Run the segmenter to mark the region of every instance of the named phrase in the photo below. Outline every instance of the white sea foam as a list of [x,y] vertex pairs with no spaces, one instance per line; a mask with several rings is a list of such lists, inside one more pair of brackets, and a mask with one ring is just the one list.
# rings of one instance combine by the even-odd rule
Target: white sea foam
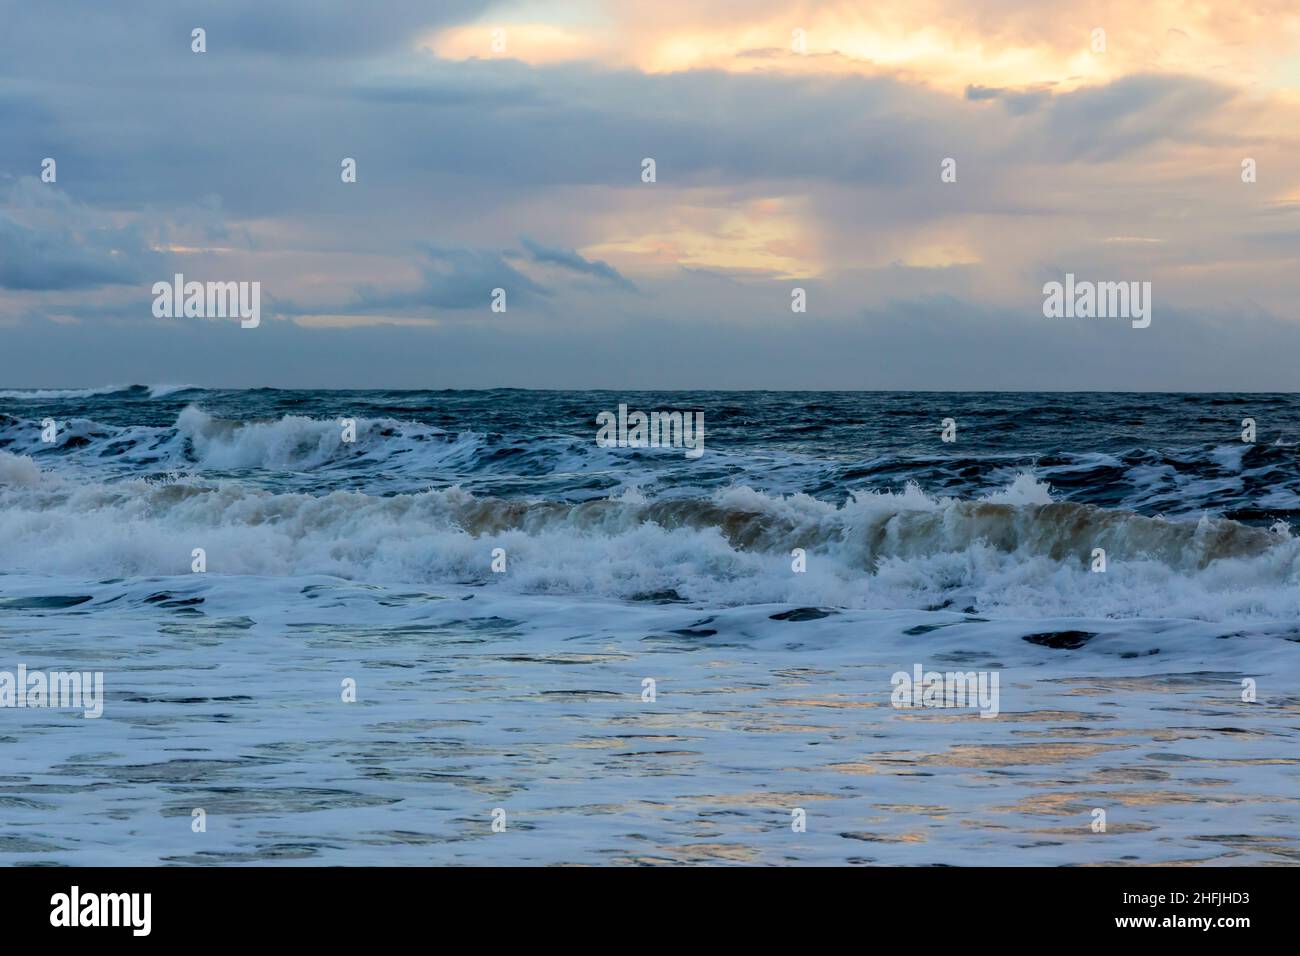
[[95,388],[67,389],[20,389],[0,391],[0,399],[42,401],[87,398],[105,395],[126,390],[129,386],[114,385]]
[[[230,483],[136,480],[100,485],[39,472],[29,458],[0,453],[0,570],[115,576],[184,573],[194,547],[205,547],[211,572],[271,576],[321,574],[386,583],[476,582],[513,591],[627,598],[672,591],[687,600],[725,605],[792,602],[856,608],[976,607],[980,612],[1027,615],[1176,616],[1218,621],[1300,617],[1300,545],[1287,535],[1213,518],[1176,522],[1051,500],[1046,488],[1026,477],[981,502],[932,497],[912,485],[900,493],[858,493],[841,507],[804,495],[774,497],[740,486],[703,499],[647,499],[638,492],[582,504],[480,498],[459,489],[379,496],[344,490],[318,496],[253,490]],[[235,444],[215,444],[224,453],[240,449],[270,454],[255,432]],[[490,551],[497,546],[508,550],[509,574],[490,573]],[[1107,548],[1110,566],[1104,574],[1088,570],[1093,547]],[[808,552],[808,572],[794,574],[789,552],[799,546]]]
[[178,392],[194,390],[198,387],[187,384],[156,384],[147,387],[150,397],[154,399],[159,399],[167,397]]

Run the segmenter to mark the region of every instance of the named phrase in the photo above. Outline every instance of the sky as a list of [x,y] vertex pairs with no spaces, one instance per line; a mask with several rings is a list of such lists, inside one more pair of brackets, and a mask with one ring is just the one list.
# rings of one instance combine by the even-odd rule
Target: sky
[[[699,0],[370,1],[0,0],[0,387],[170,383],[213,387],[1034,389],[1294,391],[1300,379],[1300,9],[1292,0],[1016,3],[1009,0],[884,0],[872,3]],[[1151,282],[1152,321],[1043,316],[1044,285],[1070,275],[1093,282]],[[238,318],[154,316],[154,283],[186,280],[261,283],[261,325],[243,329]],[[343,159],[356,160],[356,182],[343,182]],[[505,289],[505,311],[492,311],[493,289]],[[193,30],[203,29],[206,52],[193,52]],[[807,311],[792,310],[793,290],[802,288]]]

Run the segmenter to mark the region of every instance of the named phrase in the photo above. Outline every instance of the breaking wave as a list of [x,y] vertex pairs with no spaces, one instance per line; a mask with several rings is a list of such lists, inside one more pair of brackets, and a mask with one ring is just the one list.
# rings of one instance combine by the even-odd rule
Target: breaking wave
[[0,399],[42,401],[88,398],[106,395],[127,390],[133,386],[107,386],[98,388],[64,389],[26,389],[0,390]]
[[[234,478],[274,491],[352,489],[391,494],[458,485],[486,495],[574,500],[605,497],[632,488],[699,499],[740,484],[781,498],[805,492],[840,503],[855,490],[903,487],[910,480],[937,494],[966,499],[980,498],[1028,471],[1057,490],[1058,497],[1119,512],[1190,517],[1209,509],[1249,525],[1266,526],[1281,519],[1300,529],[1300,482],[1293,446],[1279,438],[1267,444],[1221,443],[1195,449],[1157,451],[1135,447],[1123,452],[1060,451],[985,455],[884,454],[864,448],[866,458],[822,457],[797,450],[756,447],[711,447],[701,464],[685,460],[678,449],[597,448],[593,432],[561,434],[525,421],[506,431],[493,430],[480,415],[466,417],[475,427],[461,427],[456,418],[442,418],[443,426],[389,417],[355,415],[355,442],[341,442],[341,419],[293,413],[263,418],[238,414],[226,418],[184,402],[195,398],[185,386],[134,386],[106,403],[116,424],[79,417],[61,418],[55,442],[42,442],[42,418],[0,414],[0,449],[100,481],[174,473]],[[151,394],[168,394],[175,404],[151,405]],[[329,402],[343,409],[360,400],[338,397]],[[293,397],[260,401],[294,405]]]
[[[1026,615],[1161,616],[1217,620],[1300,617],[1300,548],[1285,528],[1267,529],[1209,516],[1181,522],[1051,498],[1050,489],[1026,474],[997,493],[973,500],[928,495],[912,484],[900,493],[855,492],[839,505],[806,495],[770,495],[741,485],[698,497],[648,497],[634,490],[582,503],[480,496],[458,488],[379,496],[348,489],[323,494],[287,493],[190,478],[88,482],[41,470],[30,457],[0,452],[0,570],[113,576],[188,573],[193,547],[205,548],[210,573],[278,576],[320,574],[381,582],[477,584],[534,593],[591,594],[634,600],[679,600],[727,605],[790,602],[842,607],[953,609]],[[316,425],[276,423],[263,433],[244,427],[238,437],[196,417],[186,437],[207,461],[332,453],[333,445],[313,444]],[[508,573],[491,573],[491,550],[500,546],[508,555]],[[792,571],[794,549],[806,551],[806,572]],[[1091,570],[1097,548],[1106,551],[1106,573]],[[296,427],[303,431],[290,445],[276,440]]]

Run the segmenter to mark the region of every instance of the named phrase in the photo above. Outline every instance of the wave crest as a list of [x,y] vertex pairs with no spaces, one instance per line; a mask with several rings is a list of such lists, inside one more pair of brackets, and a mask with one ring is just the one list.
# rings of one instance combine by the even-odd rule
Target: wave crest
[[[1078,503],[1050,501],[1045,487],[1024,477],[997,494],[977,501],[928,496],[913,484],[900,493],[861,493],[839,506],[802,494],[779,498],[741,486],[704,498],[647,498],[638,493],[579,503],[479,497],[459,488],[384,496],[342,490],[320,496],[262,491],[227,483],[135,480],[110,484],[87,483],[37,471],[30,459],[0,453],[0,569],[105,575],[186,573],[193,547],[207,549],[210,572],[275,576],[321,574],[385,582],[482,584],[526,591],[597,594],[625,598],[654,593],[722,604],[798,602],[850,607],[971,606],[986,611],[1206,617],[1300,615],[1297,542],[1287,534],[1208,517],[1182,523]],[[507,548],[510,572],[500,576],[489,571],[493,547]],[[1093,548],[1106,548],[1109,567],[1104,575],[1089,571]],[[792,572],[790,554],[797,547],[807,551],[807,573]]]

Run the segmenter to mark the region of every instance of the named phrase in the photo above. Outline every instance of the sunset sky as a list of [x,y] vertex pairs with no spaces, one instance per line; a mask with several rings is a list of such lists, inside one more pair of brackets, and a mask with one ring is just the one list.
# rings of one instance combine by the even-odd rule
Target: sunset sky
[[[1045,2],[892,0],[858,3],[541,0],[517,3],[300,0],[0,2],[0,385],[13,387],[178,382],[210,386],[740,388],[1085,388],[1139,390],[1294,390],[1300,375],[1300,10],[1294,2]],[[1152,282],[1153,324],[1141,330],[1122,320],[1044,318],[1042,286],[1069,273],[1088,280]],[[261,282],[262,326],[242,330],[237,320],[154,318],[150,286],[180,273],[192,280]],[[792,288],[807,289],[807,313],[790,311]],[[508,312],[489,310],[494,287],[507,289]],[[357,183],[340,181],[343,158],[357,159]],[[40,181],[43,158],[57,160],[57,183]],[[193,28],[206,30],[207,53],[191,52]],[[940,182],[940,164],[955,158],[957,182]],[[643,158],[655,159],[657,182],[641,182]],[[1254,159],[1257,182],[1242,182],[1243,160]]]

